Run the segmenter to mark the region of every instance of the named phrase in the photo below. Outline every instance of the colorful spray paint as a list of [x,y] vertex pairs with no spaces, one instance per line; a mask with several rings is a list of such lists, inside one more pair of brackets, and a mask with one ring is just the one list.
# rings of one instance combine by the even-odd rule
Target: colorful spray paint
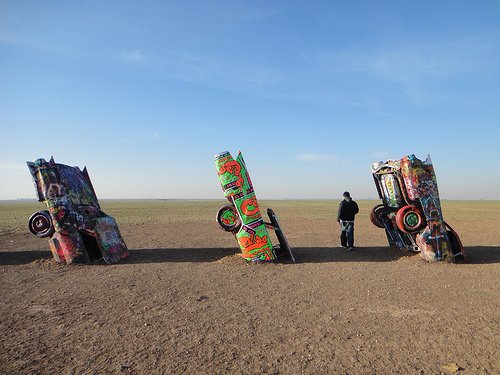
[[53,158],[48,162],[41,158],[27,164],[33,179],[39,201],[46,203],[48,211],[40,211],[33,214],[29,220],[29,228],[31,232],[41,238],[50,237],[49,242],[52,253],[56,261],[63,263],[88,263],[102,259],[107,263],[114,263],[128,255],[128,251],[114,218],[105,214],[101,209],[86,168],[82,170],[76,167],[55,163]]
[[[272,223],[265,223],[261,213],[258,201],[255,195],[254,189],[243,158],[240,152],[235,160],[228,151],[215,155],[215,166],[224,195],[229,200],[230,204],[222,207],[217,214],[217,221],[224,230],[234,233],[241,249],[243,258],[249,261],[257,262],[274,260],[283,252],[287,253],[294,262],[293,255],[275,215],[269,208],[268,213]],[[282,251],[278,251],[272,244],[269,234],[268,229],[276,230]]]
[[390,160],[386,162],[377,162],[372,165],[372,173],[382,204],[375,207],[372,211],[370,217],[373,224],[386,230],[387,237],[390,245],[414,251],[420,251],[422,258],[428,261],[436,261],[441,260],[452,262],[456,259],[464,257],[463,247],[457,234],[443,219],[436,177],[430,155],[424,162],[412,155],[408,155],[399,160]]

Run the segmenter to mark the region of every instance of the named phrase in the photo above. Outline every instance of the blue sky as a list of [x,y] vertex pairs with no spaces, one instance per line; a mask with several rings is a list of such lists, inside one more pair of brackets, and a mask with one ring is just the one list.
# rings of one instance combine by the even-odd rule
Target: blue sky
[[243,152],[259,198],[339,198],[344,190],[350,190],[354,198],[377,197],[370,171],[371,162],[413,154],[422,159],[431,153],[443,199],[500,199],[500,1],[217,1],[0,1],[0,199],[36,197],[25,161],[54,155],[56,162],[88,168],[99,198],[223,198],[213,164],[213,155],[222,151]]

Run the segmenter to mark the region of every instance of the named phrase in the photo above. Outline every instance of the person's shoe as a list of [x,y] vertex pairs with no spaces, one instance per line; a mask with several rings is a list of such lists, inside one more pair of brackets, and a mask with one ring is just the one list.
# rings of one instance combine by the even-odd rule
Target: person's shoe
[[347,247],[348,251],[352,251],[353,249],[353,247]]

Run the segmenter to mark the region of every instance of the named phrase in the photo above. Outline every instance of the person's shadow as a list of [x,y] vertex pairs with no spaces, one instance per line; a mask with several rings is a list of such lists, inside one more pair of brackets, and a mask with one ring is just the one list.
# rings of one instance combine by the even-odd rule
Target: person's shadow
[[[358,262],[386,262],[393,261],[405,256],[418,256],[418,254],[412,253],[389,247],[370,247],[356,248],[351,251],[337,247],[299,247],[291,249],[298,263]],[[119,261],[118,264],[157,263],[180,262],[213,262],[228,257],[240,254],[239,249],[235,248],[161,248],[157,249],[130,249],[130,256]],[[472,264],[485,264],[500,263],[500,246],[475,246],[465,248],[466,260],[459,263]],[[35,261],[52,258],[50,251],[9,251],[0,253],[0,265],[14,265],[27,264]],[[286,257],[278,258],[278,262],[291,263]]]

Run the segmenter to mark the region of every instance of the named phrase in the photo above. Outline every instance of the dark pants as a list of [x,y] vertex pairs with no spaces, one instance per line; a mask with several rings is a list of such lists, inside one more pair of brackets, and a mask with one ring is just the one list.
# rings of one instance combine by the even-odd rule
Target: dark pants
[[340,238],[341,242],[341,245],[345,247],[353,247],[354,245],[354,222],[350,222],[342,221],[340,223],[341,230],[341,234]]

